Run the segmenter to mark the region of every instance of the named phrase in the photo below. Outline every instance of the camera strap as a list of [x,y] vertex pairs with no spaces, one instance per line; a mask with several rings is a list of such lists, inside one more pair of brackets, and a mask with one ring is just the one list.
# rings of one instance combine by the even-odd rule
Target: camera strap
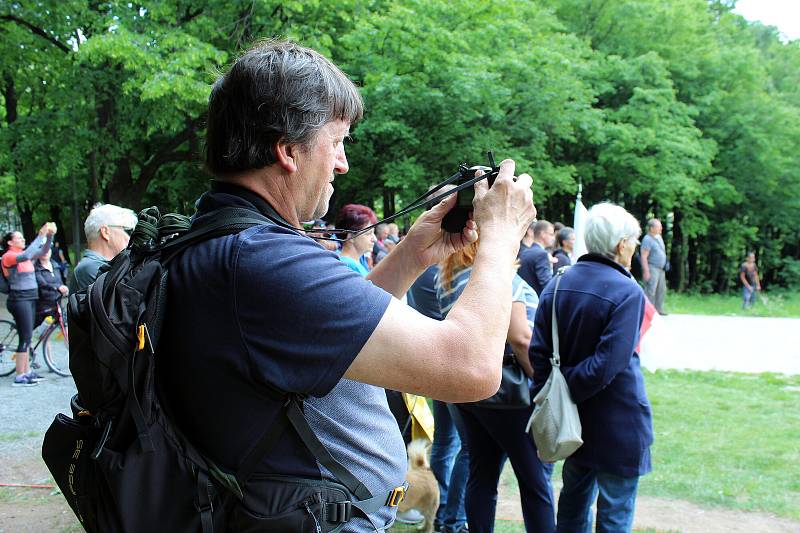
[[[385,224],[425,206],[431,207],[451,195],[473,186],[479,181],[498,176],[499,168],[495,164],[491,150],[487,153],[491,167],[482,176],[474,176],[446,191],[435,194],[443,188],[463,178],[469,172],[469,168],[464,164],[460,165],[459,170],[454,174],[411,202],[407,207],[371,225],[359,230],[332,229],[322,230],[303,230],[308,234],[319,240],[329,240],[337,242],[346,242],[371,231],[380,224]],[[347,238],[315,236],[319,233],[338,234],[349,234]]]

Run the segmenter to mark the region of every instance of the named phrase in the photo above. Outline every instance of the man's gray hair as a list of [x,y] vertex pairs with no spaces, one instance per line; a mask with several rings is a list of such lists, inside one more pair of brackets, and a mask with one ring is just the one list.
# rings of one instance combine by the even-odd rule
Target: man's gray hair
[[624,239],[637,239],[641,234],[641,228],[636,218],[620,206],[610,203],[602,203],[594,205],[589,211],[586,226],[584,240],[588,252],[601,255],[611,259],[615,259],[618,243]]
[[138,219],[132,210],[111,204],[97,204],[91,211],[84,223],[84,229],[87,241],[96,241],[99,237],[101,227],[106,226],[119,226],[130,229],[135,228]]
[[225,176],[266,167],[276,162],[275,146],[278,142],[310,148],[317,132],[326,124],[335,120],[343,120],[352,126],[361,119],[363,112],[363,101],[357,88],[341,70],[318,52],[289,41],[270,39],[258,43],[236,60],[228,72],[213,84],[208,107],[206,149],[206,166],[216,176]]

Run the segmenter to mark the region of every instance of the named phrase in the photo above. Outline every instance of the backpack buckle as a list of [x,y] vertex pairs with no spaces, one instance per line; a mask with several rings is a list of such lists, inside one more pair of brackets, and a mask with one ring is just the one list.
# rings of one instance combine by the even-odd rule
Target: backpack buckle
[[407,488],[407,485],[404,484],[393,489],[390,493],[387,502],[387,506],[392,507],[397,507],[402,501],[404,499]]
[[344,523],[350,520],[352,512],[352,506],[351,501],[338,502],[331,502],[325,503],[325,514],[324,519],[330,522],[339,523]]

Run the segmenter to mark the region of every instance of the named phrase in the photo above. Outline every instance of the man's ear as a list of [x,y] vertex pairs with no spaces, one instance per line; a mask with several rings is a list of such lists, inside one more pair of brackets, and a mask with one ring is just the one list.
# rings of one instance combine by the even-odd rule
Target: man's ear
[[110,241],[110,229],[108,226],[104,225],[99,228],[99,237],[106,241]]
[[275,151],[278,164],[288,173],[293,173],[297,171],[298,167],[297,157],[300,150],[300,145],[286,143],[282,140],[279,140],[275,146]]

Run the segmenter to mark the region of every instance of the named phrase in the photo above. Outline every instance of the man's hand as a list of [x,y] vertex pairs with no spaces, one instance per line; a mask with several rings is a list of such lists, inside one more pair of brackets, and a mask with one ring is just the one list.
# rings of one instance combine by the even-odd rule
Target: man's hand
[[[423,269],[442,260],[478,239],[477,228],[490,234],[496,230],[507,237],[510,242],[519,242],[536,214],[536,210],[532,200],[531,177],[526,174],[514,178],[514,161],[509,159],[501,162],[499,174],[490,190],[486,181],[482,180],[475,184],[474,214],[460,234],[443,231],[440,224],[445,215],[455,206],[456,194],[451,195],[430,210],[421,215],[398,247],[410,251],[419,269]],[[480,170],[476,175],[483,174]]]
[[473,216],[484,238],[504,238],[517,247],[537,213],[532,196],[532,178],[527,174],[522,174],[518,177],[514,177],[515,165],[514,160],[506,159],[500,165],[500,171],[491,189],[486,181],[482,180],[475,184],[475,198],[473,202]]
[[46,234],[51,236],[55,234],[57,231],[57,225],[53,222],[49,222],[45,224],[46,230]]
[[44,237],[48,234],[49,228],[49,223],[45,223],[40,229],[38,232],[38,235]]
[[643,270],[642,275],[643,281],[647,281],[649,280],[651,276],[649,270]]
[[60,286],[59,286],[58,290],[63,296],[67,296],[69,291],[68,290],[67,286],[62,285]]
[[456,251],[477,240],[477,224],[472,220],[468,220],[466,225],[462,232],[457,234],[444,231],[441,227],[442,219],[455,205],[457,194],[451,194],[431,209],[423,213],[415,222],[406,236],[395,248],[408,250],[420,270],[443,260]]

